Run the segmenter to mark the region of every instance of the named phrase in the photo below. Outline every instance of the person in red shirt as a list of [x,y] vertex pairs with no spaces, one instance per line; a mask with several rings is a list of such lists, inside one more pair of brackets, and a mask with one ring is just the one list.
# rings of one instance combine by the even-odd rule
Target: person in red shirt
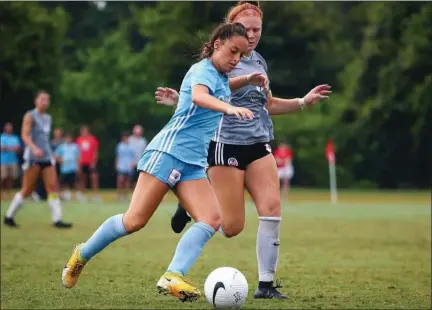
[[281,188],[283,193],[287,194],[290,186],[290,181],[294,174],[294,169],[292,163],[293,156],[293,152],[289,145],[285,143],[280,143],[274,152],[274,155],[278,169],[278,173],[281,184]]
[[[80,136],[75,140],[80,150],[79,175],[79,185],[80,186],[76,187],[81,189],[81,191],[85,191],[87,184],[87,178],[90,177],[90,181],[93,193],[93,199],[98,202],[101,200],[98,193],[99,189],[99,176],[97,170],[98,153],[99,147],[99,142],[96,137],[91,134],[88,125],[83,125],[80,129]],[[78,199],[85,200],[85,199],[80,190],[77,194]]]

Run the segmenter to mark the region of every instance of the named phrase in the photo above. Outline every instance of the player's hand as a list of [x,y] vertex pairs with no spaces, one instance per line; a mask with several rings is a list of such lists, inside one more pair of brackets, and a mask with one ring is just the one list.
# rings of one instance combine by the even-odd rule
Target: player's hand
[[169,106],[176,106],[178,102],[179,97],[179,93],[176,90],[169,88],[158,87],[155,93],[155,97],[157,104],[161,104]]
[[45,154],[44,153],[40,148],[36,147],[34,147],[32,151],[33,151],[33,154],[37,157],[41,157]]
[[247,78],[249,85],[258,86],[264,88],[267,92],[269,88],[269,82],[268,77],[260,73],[252,73],[247,76]]
[[254,118],[254,114],[248,109],[240,107],[231,107],[227,110],[226,114],[231,115],[235,115],[238,119],[243,120],[252,119]]
[[305,104],[308,105],[313,105],[317,103],[319,101],[323,99],[328,99],[330,94],[331,94],[331,86],[327,84],[323,84],[325,85],[321,85],[314,87],[309,93],[304,96]]

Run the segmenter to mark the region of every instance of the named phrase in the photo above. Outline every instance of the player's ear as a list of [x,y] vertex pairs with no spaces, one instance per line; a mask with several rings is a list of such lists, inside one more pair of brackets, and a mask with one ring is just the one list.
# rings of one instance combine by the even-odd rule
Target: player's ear
[[221,41],[218,39],[216,40],[215,40],[213,45],[214,49],[214,50],[218,50],[221,45]]

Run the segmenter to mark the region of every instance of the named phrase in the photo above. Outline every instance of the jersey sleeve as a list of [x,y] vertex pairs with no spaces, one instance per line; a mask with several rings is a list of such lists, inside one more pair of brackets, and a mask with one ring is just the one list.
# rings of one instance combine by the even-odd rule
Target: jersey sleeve
[[191,73],[191,88],[192,88],[197,85],[203,85],[207,87],[210,91],[210,92],[214,94],[216,89],[218,78],[218,73],[214,68],[209,65],[205,65],[204,61],[200,63],[195,67]]

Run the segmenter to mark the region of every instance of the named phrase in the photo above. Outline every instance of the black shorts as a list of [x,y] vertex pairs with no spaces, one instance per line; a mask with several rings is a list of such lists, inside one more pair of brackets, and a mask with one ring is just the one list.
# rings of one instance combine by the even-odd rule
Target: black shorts
[[97,172],[97,168],[96,167],[92,167],[89,165],[81,165],[81,173],[89,175],[92,173]]
[[254,161],[264,157],[272,153],[270,143],[258,143],[250,145],[240,145],[226,144],[218,142],[211,141],[209,148],[207,162],[208,160],[209,167],[216,166],[228,166],[235,167],[241,170],[246,170],[247,166]]
[[22,166],[22,170],[24,171],[33,166],[38,166],[43,170],[48,167],[51,167],[55,165],[55,162],[51,161],[53,160],[42,161],[26,160],[25,160]]
[[61,184],[64,185],[68,185],[72,187],[74,186],[76,178],[76,174],[73,172],[71,173],[62,173],[60,176]]

